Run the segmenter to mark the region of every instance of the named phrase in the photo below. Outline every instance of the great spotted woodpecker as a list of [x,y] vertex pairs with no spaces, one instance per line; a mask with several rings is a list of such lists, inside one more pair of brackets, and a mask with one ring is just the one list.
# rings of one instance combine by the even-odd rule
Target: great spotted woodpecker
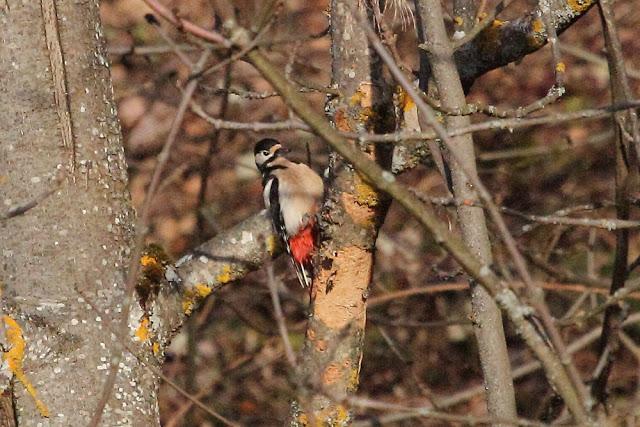
[[268,137],[257,142],[254,148],[254,153],[256,165],[262,176],[263,192],[264,203],[270,214],[275,231],[281,237],[294,265],[298,279],[303,287],[311,286],[313,271],[312,256],[317,240],[317,225],[316,216],[324,190],[322,178],[307,165],[290,161],[283,156],[287,151],[279,142]]

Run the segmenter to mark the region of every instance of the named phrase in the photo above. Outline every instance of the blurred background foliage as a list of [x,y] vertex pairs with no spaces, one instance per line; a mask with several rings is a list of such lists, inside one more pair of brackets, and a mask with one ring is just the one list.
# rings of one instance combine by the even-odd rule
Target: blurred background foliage
[[[360,389],[363,394],[382,400],[419,406],[483,383],[468,312],[468,297],[460,270],[405,212],[393,206],[379,238]],[[274,319],[264,271],[258,271],[209,298],[203,309],[194,314],[169,351],[164,373],[222,414],[245,425],[278,425],[286,416],[292,392],[288,368]],[[319,171],[327,164],[327,148],[311,134],[295,130],[267,133],[217,129],[190,111],[184,121],[161,188],[153,203],[151,242],[159,243],[176,258],[219,232],[262,209],[261,184],[253,164],[252,145],[259,137],[274,136],[286,142],[299,160],[305,160],[310,149],[313,167]],[[614,161],[610,121],[602,120],[477,133],[475,139],[481,177],[500,205],[528,213],[544,215],[584,204],[605,204],[613,199]],[[139,207],[177,107],[189,70],[168,47],[162,32],[182,47],[195,62],[199,43],[167,25],[160,32],[143,18],[149,11],[141,0],[105,0],[100,3],[110,53],[112,75],[125,142],[134,204]],[[557,271],[592,280],[585,286],[607,286],[616,238],[608,230],[549,225],[524,228],[530,223],[518,217],[506,217],[525,254],[537,257],[539,266],[529,265],[536,278],[552,287],[562,280]],[[288,0],[267,37],[269,53],[296,82],[318,89],[331,84],[330,38],[321,35],[328,25],[328,1]],[[270,122],[290,119],[289,111],[263,78],[248,63],[238,61],[204,78],[194,99],[210,116],[238,122]],[[596,7],[560,37],[566,72],[566,96],[540,113],[577,111],[610,103],[609,81]],[[554,82],[549,47],[478,79],[468,100],[510,108],[529,103],[545,95]],[[634,94],[640,86],[640,12],[633,1],[619,1],[614,8]],[[308,296],[300,289],[288,264],[279,259],[275,268],[288,286],[283,290],[283,304],[293,344],[298,348],[303,344]],[[629,351],[623,351],[609,382],[622,414],[632,414],[638,409],[638,362]],[[160,399],[163,424],[169,426],[218,425],[172,389],[164,387]],[[519,413],[534,418],[550,391],[541,372],[516,380]],[[385,18],[397,35],[397,48],[406,69],[418,69],[418,52],[414,28],[389,11]],[[216,2],[203,0],[166,2],[186,18],[206,27],[215,26]],[[420,193],[438,197],[446,194],[435,169],[420,167],[400,177]],[[555,315],[561,317],[581,293],[550,290],[547,298]],[[476,394],[452,407],[461,414],[485,415],[483,394]],[[586,378],[598,362],[594,344],[576,353],[575,361]],[[514,367],[533,359],[511,329],[507,332]],[[242,0],[233,2],[238,21],[250,26],[260,2]],[[375,298],[394,292],[436,285],[452,285],[421,294],[375,303]],[[568,342],[599,324],[597,319],[562,329]],[[533,2],[516,0],[499,18],[506,21],[532,8]],[[493,247],[504,274],[511,272],[507,256],[496,238]],[[577,212],[581,217],[613,217],[613,209],[605,208]],[[322,112],[326,95],[313,90],[305,95]],[[631,261],[640,255],[635,234],[630,249]],[[441,207],[441,217],[453,223],[454,211]],[[398,425],[436,425],[411,418]],[[224,50],[216,50],[214,64],[228,56]],[[583,308],[602,299],[592,292]],[[569,275],[564,281],[583,285]]]

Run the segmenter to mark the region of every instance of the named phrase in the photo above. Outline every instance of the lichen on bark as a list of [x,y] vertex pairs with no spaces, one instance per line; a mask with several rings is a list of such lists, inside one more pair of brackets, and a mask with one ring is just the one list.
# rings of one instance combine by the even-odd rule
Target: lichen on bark
[[[304,390],[300,390],[297,397],[300,402],[292,407],[291,425],[307,422],[312,419],[330,425],[347,425],[350,419],[349,411],[340,401],[357,390],[364,336],[367,297],[372,276],[376,239],[389,205],[389,198],[371,185],[336,153],[331,153],[329,164],[329,173],[325,183],[326,197],[321,213],[321,241],[312,293],[312,313],[307,328],[306,339],[301,359]],[[392,130],[394,125],[393,93],[387,88],[393,87],[382,76],[381,62],[369,47],[367,39],[352,16],[350,1],[334,0],[331,5],[332,67],[333,83],[344,96],[329,101],[327,110],[336,128],[343,131],[382,132]],[[387,169],[390,164],[390,153],[387,147],[360,145],[361,149],[370,157]]]

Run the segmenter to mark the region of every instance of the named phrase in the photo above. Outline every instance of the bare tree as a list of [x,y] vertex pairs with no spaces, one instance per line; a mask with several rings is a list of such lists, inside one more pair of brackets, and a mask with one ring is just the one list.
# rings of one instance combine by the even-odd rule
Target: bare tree
[[[559,99],[564,91],[564,63],[560,61],[557,37],[597,2],[544,1],[511,22],[495,19],[507,6],[500,1],[484,16],[485,2],[454,1],[451,32],[440,1],[392,2],[405,20],[415,17],[421,52],[420,85],[416,87],[398,52],[384,3],[332,0],[330,7],[331,87],[302,86],[292,74],[295,52],[283,68],[270,54],[267,37],[283,5],[276,1],[262,3],[248,20],[228,5],[218,6],[222,25],[202,26],[155,0],[144,0],[155,14],[146,16],[188,73],[180,85],[181,94],[138,216],[133,213],[127,187],[127,174],[97,6],[41,0],[40,4],[15,4],[8,0],[1,10],[0,93],[5,101],[0,108],[1,172],[5,207],[1,222],[3,239],[2,308],[3,365],[0,410],[8,424],[37,425],[45,418],[58,425],[159,425],[157,393],[161,379],[186,400],[197,407],[221,424],[236,425],[234,418],[224,416],[162,374],[163,354],[180,329],[212,294],[267,262],[269,290],[290,373],[292,396],[289,425],[351,425],[357,408],[391,412],[390,419],[428,417],[446,422],[539,425],[518,417],[513,379],[541,366],[552,389],[564,402],[573,420],[581,425],[594,424],[593,403],[571,355],[600,332],[596,330],[568,346],[544,297],[543,289],[568,289],[557,284],[545,286],[532,274],[503,213],[540,223],[617,229],[616,259],[609,298],[576,321],[567,312],[565,322],[576,322],[606,312],[592,394],[604,403],[611,364],[621,343],[633,348],[633,341],[619,331],[626,322],[617,304],[640,287],[628,278],[629,230],[638,226],[630,214],[636,190],[638,127],[633,108],[639,107],[628,82],[609,1],[600,4],[611,72],[613,105],[556,117],[528,117]],[[208,121],[217,130],[198,169],[207,183],[207,168],[223,129],[268,131],[296,129],[314,133],[331,149],[320,221],[322,232],[303,348],[299,357],[294,356],[271,259],[281,252],[265,212],[220,232],[174,264],[160,248],[144,246],[151,222],[153,200],[171,176],[167,169],[189,110]],[[377,401],[357,395],[377,240],[392,200],[405,211],[465,273],[471,286],[472,312],[486,392],[487,416],[472,418],[443,411],[478,392],[474,389],[449,399],[434,397],[417,377],[429,408]],[[563,211],[546,217],[500,207],[478,175],[472,132],[609,115],[617,111],[616,219],[568,218]],[[507,109],[468,103],[465,94],[484,73],[518,60],[550,43],[554,83],[546,95],[530,104]],[[245,123],[226,120],[231,91],[255,100],[279,96],[289,109],[289,119],[274,123]],[[398,174],[423,164],[431,157],[452,197],[424,197],[399,180]],[[211,74],[224,69],[222,117],[212,117],[199,103],[198,94]],[[273,89],[272,93],[250,93],[233,87],[232,67],[242,60],[250,64]],[[538,362],[512,371],[502,320],[503,314]],[[302,94],[314,90],[329,95],[323,115]],[[161,18],[187,37],[188,45],[176,43],[155,16]],[[455,208],[457,226],[442,220],[441,205]],[[531,255],[529,261],[560,277],[545,259]],[[474,125],[468,116],[482,113],[495,118]],[[402,355],[382,328],[381,333],[394,353]],[[491,250],[491,225],[501,250]],[[206,184],[198,199],[206,197]]]

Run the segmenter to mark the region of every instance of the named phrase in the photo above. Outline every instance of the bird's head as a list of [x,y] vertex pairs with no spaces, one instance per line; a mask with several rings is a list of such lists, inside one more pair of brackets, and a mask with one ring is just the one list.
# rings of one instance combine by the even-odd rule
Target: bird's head
[[265,138],[257,142],[254,148],[255,163],[258,169],[261,170],[266,167],[271,161],[279,156],[285,152],[285,150],[282,146],[277,140],[269,138]]

